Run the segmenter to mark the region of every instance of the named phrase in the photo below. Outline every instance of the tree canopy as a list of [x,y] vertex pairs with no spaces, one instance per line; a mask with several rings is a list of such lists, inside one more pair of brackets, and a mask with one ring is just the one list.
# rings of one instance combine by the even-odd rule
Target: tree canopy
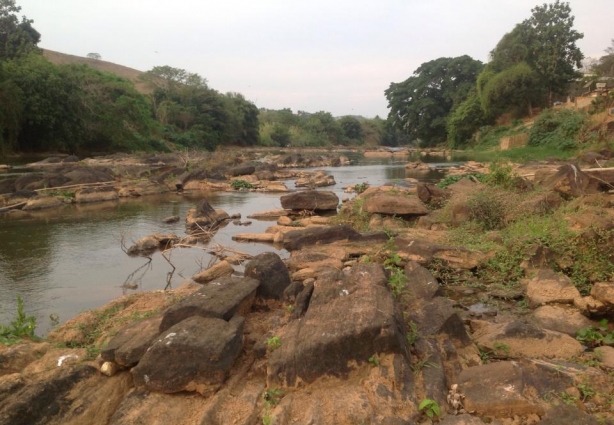
[[0,0],[0,60],[12,59],[37,49],[36,46],[40,40],[40,35],[32,26],[33,21],[28,19],[24,16],[19,20],[16,14],[21,11],[21,7],[17,6],[14,0]]
[[391,83],[385,94],[390,108],[389,119],[395,127],[403,131],[411,138],[420,140],[423,145],[429,146],[445,142],[447,134],[446,125],[448,116],[453,109],[465,100],[470,90],[475,87],[477,77],[483,67],[482,63],[466,55],[454,58],[448,58],[444,57],[424,63],[406,80],[400,83]]

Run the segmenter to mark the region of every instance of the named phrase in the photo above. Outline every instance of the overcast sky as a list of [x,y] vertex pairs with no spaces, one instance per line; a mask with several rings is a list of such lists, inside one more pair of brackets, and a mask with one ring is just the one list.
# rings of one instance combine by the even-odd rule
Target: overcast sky
[[[198,73],[207,79],[211,87],[222,92],[240,92],[259,107],[278,109],[288,107],[295,111],[328,111],[336,115],[387,116],[387,103],[383,92],[391,82],[405,81],[421,63],[441,57],[467,55],[486,62],[488,54],[504,34],[530,15],[538,0],[381,0],[377,1],[345,0],[166,0],[16,0],[24,15],[35,21],[34,26],[43,36],[39,47],[80,56],[96,51],[105,60],[145,71],[157,65],[168,65]],[[586,36],[578,44],[585,56],[600,57],[613,37],[614,0],[570,0],[576,28]]]

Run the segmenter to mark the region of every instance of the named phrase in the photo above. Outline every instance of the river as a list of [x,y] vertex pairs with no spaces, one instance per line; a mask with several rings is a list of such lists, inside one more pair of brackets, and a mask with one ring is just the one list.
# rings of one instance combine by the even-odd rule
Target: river
[[[193,207],[205,195],[213,207],[225,210],[230,214],[241,213],[243,222],[252,213],[281,207],[279,199],[282,194],[267,194],[251,192],[219,193],[152,196],[136,199],[123,199],[118,202],[90,205],[72,205],[22,218],[9,214],[0,215],[0,323],[6,325],[15,317],[18,295],[24,299],[26,313],[37,318],[37,334],[44,335],[54,326],[75,316],[80,312],[101,306],[113,299],[127,293],[164,289],[171,266],[156,252],[150,265],[145,258],[127,256],[121,249],[122,238],[128,245],[142,237],[157,232],[184,234],[184,220],[188,209]],[[340,198],[347,197],[342,188],[365,181],[374,186],[402,181],[407,177],[418,178],[423,181],[435,181],[442,177],[438,171],[423,175],[409,175],[404,168],[406,161],[371,160],[355,166],[323,168],[335,177],[337,184],[324,190],[333,190]],[[275,222],[251,220],[251,226],[237,226],[231,223],[218,231],[212,242],[252,254],[273,250],[286,258],[288,253],[263,244],[233,242],[231,238],[236,233],[261,233]],[[180,248],[172,251],[171,259],[176,268],[171,281],[171,286],[176,287],[207,265],[212,257],[202,249]],[[178,223],[164,224],[161,219],[177,214],[182,218]],[[136,283],[139,287],[133,290],[121,287],[126,282]],[[293,182],[285,182],[290,189],[294,189]]]

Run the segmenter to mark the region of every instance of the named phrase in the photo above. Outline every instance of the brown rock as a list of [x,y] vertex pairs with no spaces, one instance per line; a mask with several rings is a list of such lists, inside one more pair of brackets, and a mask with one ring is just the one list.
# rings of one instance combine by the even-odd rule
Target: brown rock
[[287,216],[289,213],[289,211],[284,209],[273,209],[275,210],[270,210],[252,214],[247,217],[247,218],[258,219],[262,220],[263,219],[275,219],[283,216]]
[[608,346],[601,346],[594,349],[594,353],[598,356],[598,358],[602,364],[604,366],[608,368],[614,369],[614,347]]
[[101,187],[87,187],[79,190],[75,192],[75,199],[77,203],[82,203],[97,202],[117,200],[119,196],[117,192],[114,187],[110,186],[103,186]]
[[13,346],[0,344],[0,376],[21,372],[29,364],[35,361],[49,350],[51,344],[47,343],[23,342]]
[[534,321],[539,327],[550,330],[567,334],[574,338],[578,330],[591,326],[592,322],[578,310],[574,307],[561,305],[545,305],[536,309],[533,313]]
[[510,417],[516,415],[527,415],[532,413],[543,414],[545,410],[536,401],[528,399],[523,393],[525,386],[523,371],[521,366],[513,362],[499,362],[468,368],[462,371],[458,379],[460,390],[465,396],[464,404],[467,411],[474,411],[479,415],[485,415],[499,417]]
[[420,200],[426,204],[436,206],[442,206],[449,197],[450,193],[446,190],[441,188],[434,184],[430,183],[419,183],[417,186],[417,193]]
[[582,353],[583,349],[579,342],[568,335],[538,328],[532,325],[519,322],[501,323],[496,324],[472,320],[471,325],[474,330],[473,338],[477,344],[499,357],[517,357],[550,358],[569,359]]
[[425,215],[430,212],[417,197],[409,196],[402,196],[384,193],[380,193],[366,199],[363,206],[363,210],[370,213],[375,213],[393,215]]
[[539,271],[536,277],[530,280],[527,286],[527,297],[533,306],[555,303],[563,303],[572,304],[574,300],[581,297],[580,293],[567,276],[557,274],[553,271],[548,269]]
[[280,199],[282,208],[286,209],[302,211],[302,210],[315,211],[332,211],[336,210],[339,203],[339,198],[333,192],[327,191],[319,191],[312,190],[308,191],[297,192],[282,196]]
[[205,270],[200,272],[192,277],[193,280],[198,283],[207,283],[213,280],[223,277],[230,276],[234,271],[232,265],[228,262],[223,260],[219,262]]
[[610,282],[601,282],[594,284],[591,290],[591,296],[595,299],[603,304],[610,312],[614,313],[614,283]]
[[424,240],[405,238],[407,237],[396,237],[395,242],[399,255],[404,258],[414,261],[421,265],[427,265],[436,259],[441,260],[450,267],[464,269],[472,269],[476,267],[486,260],[486,256],[480,252],[470,250],[465,248],[448,246],[439,244]]
[[46,209],[59,207],[65,205],[63,201],[57,197],[44,195],[39,195],[29,199],[26,204],[21,210],[30,211]]

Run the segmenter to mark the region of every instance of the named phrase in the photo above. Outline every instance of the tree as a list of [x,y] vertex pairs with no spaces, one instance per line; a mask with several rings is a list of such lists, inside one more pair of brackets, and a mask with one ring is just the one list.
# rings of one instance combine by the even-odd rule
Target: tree
[[614,38],[611,41],[611,46],[605,50],[606,55],[602,56],[598,61],[593,67],[592,69],[598,76],[603,77],[614,77]]
[[583,38],[583,34],[573,29],[574,20],[569,3],[563,3],[558,0],[554,3],[535,7],[532,11],[532,16],[521,24],[528,30],[530,43],[527,58],[527,62],[535,71],[541,84],[546,88],[548,95],[548,105],[552,105],[553,94],[564,94],[570,81],[581,76],[576,70],[581,67],[584,56],[575,42]]
[[446,142],[446,122],[449,114],[455,107],[465,100],[470,90],[475,87],[477,77],[483,66],[481,62],[466,55],[454,58],[440,58],[423,64],[415,71],[413,76],[400,83],[392,83],[385,93],[390,108],[389,119],[396,128],[403,131],[412,139],[419,139],[423,145],[430,146]]
[[17,6],[14,0],[0,0],[0,61],[14,58],[26,54],[31,51],[37,50],[36,46],[40,40],[40,35],[32,26],[33,21],[28,19],[24,15],[20,22],[16,14],[21,11],[21,7]]
[[464,101],[453,111],[448,120],[447,126],[448,134],[448,142],[450,148],[457,148],[466,145],[473,135],[479,128],[487,123],[487,118],[482,107],[479,97],[476,90],[472,90],[465,101]]
[[86,56],[87,58],[95,60],[101,60],[102,58],[102,56],[98,53],[88,53]]
[[354,117],[350,116],[345,116],[339,119],[339,123],[343,131],[344,136],[348,139],[356,141],[362,139],[363,135],[363,131],[362,126],[359,120]]

